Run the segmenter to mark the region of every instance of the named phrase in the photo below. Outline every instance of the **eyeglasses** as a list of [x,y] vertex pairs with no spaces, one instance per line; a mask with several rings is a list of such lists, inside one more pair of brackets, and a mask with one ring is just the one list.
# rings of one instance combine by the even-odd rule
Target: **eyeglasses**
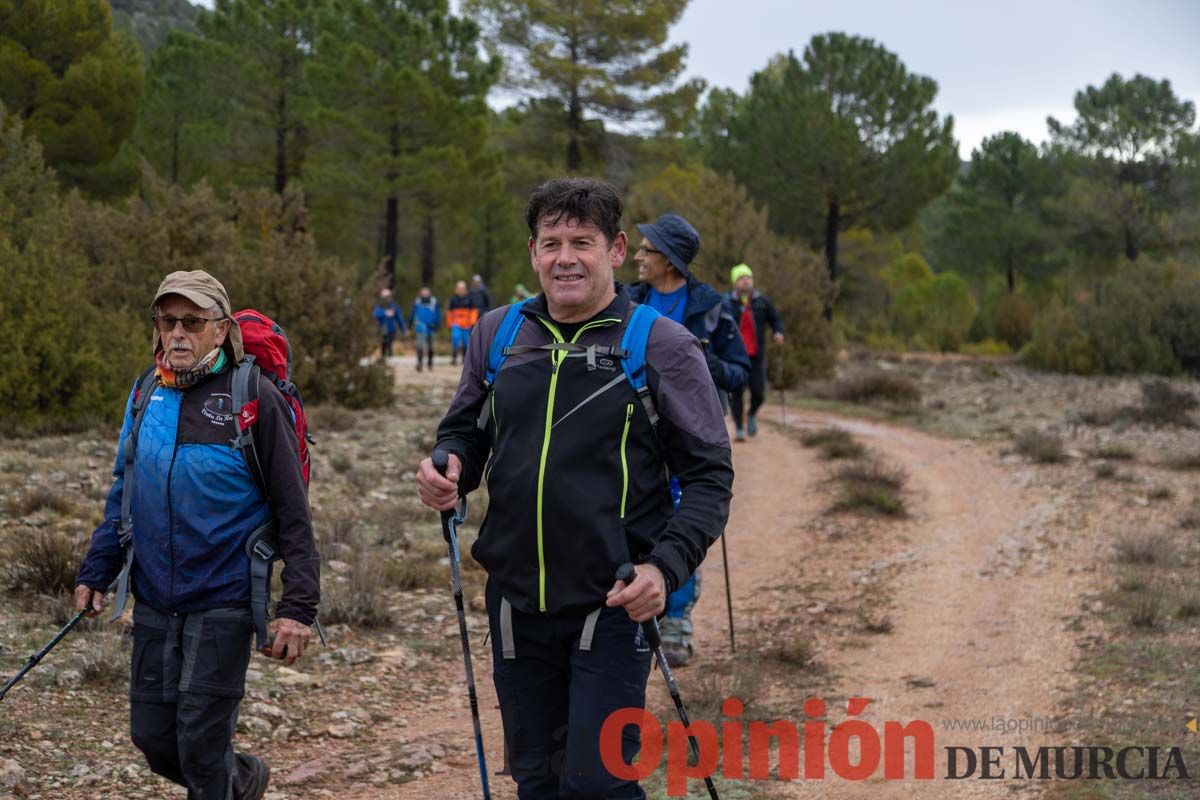
[[643,245],[638,248],[636,252],[643,255],[648,254],[662,254],[662,251]]
[[158,315],[152,317],[159,331],[163,333],[172,333],[178,323],[182,323],[185,331],[189,333],[197,333],[203,330],[209,322],[219,321],[224,318],[213,318],[190,316],[178,317],[167,315]]

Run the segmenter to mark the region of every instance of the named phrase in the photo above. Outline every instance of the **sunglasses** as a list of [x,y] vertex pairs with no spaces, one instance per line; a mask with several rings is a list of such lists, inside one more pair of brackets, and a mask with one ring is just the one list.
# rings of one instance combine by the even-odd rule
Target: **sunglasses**
[[636,252],[643,255],[648,254],[662,254],[662,251],[646,246],[640,246]]
[[224,318],[213,318],[190,316],[178,317],[167,315],[159,315],[151,317],[161,333],[172,333],[178,323],[182,323],[184,330],[189,333],[197,333],[203,330],[209,322],[219,321]]

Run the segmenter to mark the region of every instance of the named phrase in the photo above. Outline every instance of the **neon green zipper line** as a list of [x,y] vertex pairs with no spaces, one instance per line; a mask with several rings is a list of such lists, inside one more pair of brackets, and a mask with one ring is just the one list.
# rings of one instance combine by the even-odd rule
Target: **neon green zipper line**
[[625,420],[621,441],[621,448],[620,452],[621,460],[623,482],[620,509],[620,517],[623,521],[626,511],[626,503],[629,479],[626,450],[627,439],[634,407],[632,403],[627,404]]
[[[538,475],[536,519],[539,572],[539,610],[546,613],[546,573],[544,547],[543,507],[544,503],[544,479],[551,434],[559,367],[568,354],[566,350],[555,350],[551,352],[552,371],[546,409],[543,445],[541,451]],[[589,323],[581,327],[572,338],[571,343],[575,343],[581,334],[592,328],[610,324],[619,323],[621,319],[601,319]],[[542,317],[537,318],[546,327],[556,342],[564,344],[565,340],[558,328],[550,321]]]

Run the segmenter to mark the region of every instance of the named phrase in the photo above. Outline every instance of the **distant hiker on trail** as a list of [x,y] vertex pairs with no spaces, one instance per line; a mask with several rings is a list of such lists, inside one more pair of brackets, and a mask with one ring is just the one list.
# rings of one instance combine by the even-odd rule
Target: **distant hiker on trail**
[[[656,222],[636,225],[643,237],[634,257],[638,267],[639,282],[630,287],[630,295],[635,302],[646,303],[664,315],[684,325],[701,343],[713,383],[721,393],[737,391],[744,385],[750,364],[733,318],[719,292],[690,274],[689,265],[700,247],[700,237],[692,225],[678,214],[663,214]],[[700,595],[701,577],[699,570],[673,593],[668,603],[667,616],[660,622],[664,650],[673,666],[685,666],[693,654],[691,612]],[[689,488],[682,475],[673,475],[672,492],[676,497]]]
[[430,287],[421,287],[413,305],[409,321],[416,344],[416,369],[421,372],[424,357],[429,369],[432,370],[434,357],[434,337],[440,325],[440,310],[437,299],[433,296]]
[[[601,765],[599,735],[604,719],[621,707],[643,708],[651,655],[639,624],[663,611],[668,593],[689,578],[727,521],[733,476],[729,441],[716,392],[698,342],[682,327],[633,302],[613,276],[626,254],[627,238],[619,228],[623,204],[611,185],[586,178],[549,181],[533,192],[526,211],[531,262],[543,291],[523,304],[497,309],[483,319],[471,340],[459,389],[439,428],[436,449],[451,453],[445,478],[425,458],[416,477],[422,503],[439,510],[453,508],[459,495],[476,489],[486,472],[490,507],[471,553],[488,573],[486,598],[494,660],[493,675],[509,741],[510,768],[521,800],[573,797],[645,798],[637,783],[616,778]],[[689,489],[675,512],[665,477],[668,463]],[[627,728],[621,746],[626,763],[633,761],[641,745],[635,728]],[[613,580],[619,566],[636,562],[636,576],[628,585]]]
[[393,299],[391,289],[383,288],[380,293],[380,298],[373,311],[381,336],[381,358],[388,358],[393,356],[393,343],[397,333],[406,334],[406,327],[402,309]]
[[765,336],[767,324],[772,328],[774,344],[782,345],[784,338],[783,324],[779,314],[769,298],[757,291],[753,284],[753,272],[747,264],[739,264],[731,269],[730,279],[734,287],[728,294],[728,299],[736,313],[741,337],[750,359],[748,384],[750,391],[750,406],[745,428],[743,428],[743,390],[739,389],[729,393],[730,403],[736,430],[735,440],[745,442],[747,432],[752,438],[757,432],[756,416],[765,399],[766,372]]
[[455,286],[454,295],[449,299],[446,323],[451,332],[452,342],[452,365],[457,364],[460,353],[465,358],[471,330],[479,318],[480,314],[468,293],[467,286],[464,281],[458,281]]
[[478,315],[481,319],[492,307],[490,293],[486,287],[481,276],[478,273],[472,276],[472,285],[469,291],[469,296],[471,301],[472,307],[478,311]]
[[[155,368],[138,381],[128,401],[102,524],[96,529],[75,583],[76,610],[103,611],[103,592],[121,572],[114,607],[119,615],[128,585],[134,594],[132,675],[130,681],[131,737],[153,771],[188,789],[188,798],[258,800],[266,791],[270,770],[260,758],[233,750],[232,739],[256,625],[252,605],[252,565],[246,542],[270,525],[286,562],[271,655],[290,664],[306,650],[319,599],[319,565],[295,429],[289,405],[265,372],[246,373],[237,367],[243,356],[243,337],[222,284],[203,271],[173,272],[161,282],[153,302]],[[230,444],[240,436],[233,414],[234,377],[259,374],[254,442],[267,492],[260,491],[245,454]]]

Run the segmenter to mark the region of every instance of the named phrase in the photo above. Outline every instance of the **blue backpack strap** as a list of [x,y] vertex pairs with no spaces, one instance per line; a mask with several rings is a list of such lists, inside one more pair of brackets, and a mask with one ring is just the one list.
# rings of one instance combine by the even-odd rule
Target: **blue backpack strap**
[[491,343],[488,355],[485,376],[485,385],[490,390],[503,363],[508,354],[507,350],[513,343],[524,320],[522,311],[529,298],[510,305]]
[[489,413],[489,404],[492,387],[524,320],[523,307],[533,298],[528,298],[517,303],[510,304],[490,344],[485,367],[484,385],[488,396],[483,405],[477,424],[479,430],[486,430]]
[[661,315],[658,311],[648,305],[636,305],[626,326],[621,345],[626,355],[621,361],[624,373],[637,394],[646,412],[652,426],[656,428],[658,420],[657,411],[647,383],[646,366],[646,348],[652,326]]

